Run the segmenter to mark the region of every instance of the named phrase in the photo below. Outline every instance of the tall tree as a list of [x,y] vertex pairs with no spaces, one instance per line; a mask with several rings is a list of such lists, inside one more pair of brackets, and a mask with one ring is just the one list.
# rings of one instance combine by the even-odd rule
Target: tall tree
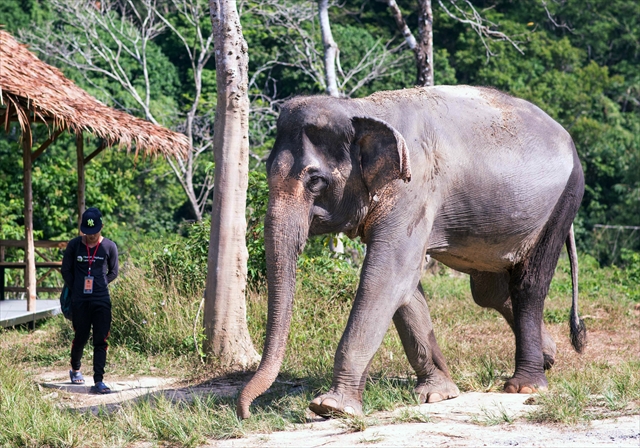
[[[418,38],[414,37],[408,26],[400,8],[395,0],[379,0],[386,3],[395,21],[409,48],[414,52],[417,72],[416,85],[423,86],[434,86],[433,49],[433,13],[431,0],[418,0]],[[470,26],[480,36],[488,57],[493,54],[486,39],[496,39],[509,41],[519,52],[523,53],[517,44],[507,35],[494,29],[497,25],[488,21],[481,16],[469,0],[465,0],[468,9],[461,9],[454,0],[449,1],[458,15],[452,12],[443,4],[442,0],[438,0],[438,3],[448,16],[459,22]]]
[[418,32],[419,38],[416,47],[414,51],[416,56],[417,66],[417,84],[424,86],[434,86],[433,51],[433,16],[431,0],[420,0],[418,11]]
[[247,262],[248,256],[245,237],[246,231],[245,211],[248,181],[249,147],[248,49],[243,35],[235,0],[209,0],[215,47],[216,77],[218,91],[214,131],[214,153],[216,186],[214,193],[205,298],[204,319],[206,338],[205,350],[224,366],[246,368],[254,364],[259,358],[252,344],[247,328],[245,295],[247,280]]
[[[317,0],[317,10],[315,2],[292,0],[255,0],[244,12],[243,17],[253,16],[265,30],[273,44],[269,62],[262,65],[259,74],[257,69],[251,83],[258,75],[269,73],[264,92],[273,91],[274,95],[269,100],[274,100],[280,92],[276,91],[278,80],[270,77],[272,73],[278,73],[278,68],[296,72],[296,89],[285,89],[291,94],[301,90],[301,85],[309,81],[319,89],[328,93],[334,95],[337,87],[338,95],[348,97],[354,96],[362,88],[376,81],[392,77],[404,61],[401,50],[405,43],[396,46],[393,38],[385,43],[369,34],[360,27],[341,26],[339,30],[333,29],[339,39],[339,33],[350,34],[349,38],[357,40],[363,48],[347,55],[347,63],[341,65],[338,56],[338,46],[334,39],[329,23],[328,8],[334,6],[334,1]],[[361,36],[371,37],[372,42],[363,42]],[[334,65],[327,71],[327,63]],[[318,31],[318,18],[320,23],[320,34]],[[327,75],[333,76],[328,83]],[[322,40],[318,43],[318,33]],[[331,86],[335,78],[336,86]],[[262,99],[267,100],[266,94]]]
[[318,14],[324,51],[324,61],[326,85],[327,94],[334,97],[339,97],[340,95],[338,88],[337,81],[336,64],[339,52],[339,48],[334,39],[331,30],[328,12],[328,0],[318,0]]

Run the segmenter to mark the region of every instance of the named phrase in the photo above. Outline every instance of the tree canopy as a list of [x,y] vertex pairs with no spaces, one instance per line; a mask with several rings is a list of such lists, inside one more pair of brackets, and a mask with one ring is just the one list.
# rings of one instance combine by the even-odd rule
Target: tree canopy
[[[609,232],[632,249],[640,251],[640,232],[631,228],[640,224],[640,4],[635,0],[584,1],[496,0],[470,2],[485,20],[484,24],[510,37],[525,54],[519,53],[508,40],[483,40],[473,28],[452,18],[439,2],[433,2],[434,84],[464,84],[492,86],[537,104],[571,132],[586,172],[586,194],[575,225],[582,250],[596,251],[602,262],[616,261],[616,248],[611,252],[604,225],[629,226],[623,235]],[[316,2],[296,0],[248,0],[242,5],[241,19],[249,50],[250,150],[252,170],[261,171],[273,140],[275,121],[280,103],[293,95],[325,93],[322,46]],[[87,166],[87,203],[103,208],[115,238],[132,242],[141,235],[175,233],[183,221],[196,218],[180,181],[165,159],[133,159],[118,151],[107,151]],[[343,95],[361,97],[376,91],[411,87],[415,81],[415,61],[384,1],[347,0],[328,4],[333,36],[339,48],[337,84]],[[196,96],[192,63],[185,53],[185,43],[166,24],[150,39],[146,55],[148,59],[150,107],[156,120],[167,127],[180,130]],[[75,160],[71,138],[63,137],[36,161],[34,175],[34,226],[41,238],[65,238],[75,233]],[[0,5],[0,23],[15,36],[27,36],[30,30],[43,30],[55,37],[64,34],[83,38],[64,21],[53,0],[4,0]],[[37,56],[61,69],[66,75],[102,101],[148,119],[148,115],[131,94],[108,77],[63,64],[44,53]],[[0,170],[0,238],[14,238],[22,233],[21,170]],[[151,2],[190,45],[195,44],[196,30],[179,8],[190,5],[207,6],[202,0],[159,0]],[[212,121],[216,105],[215,62],[211,57],[203,67],[201,93],[197,99],[197,115],[203,126]],[[11,128],[0,136],[0,162],[3,167],[20,167],[21,160],[17,145],[18,129]],[[418,0],[396,1],[410,29],[417,29]],[[192,174],[195,184],[203,184],[212,167],[213,157],[209,150]],[[144,74],[136,64],[124,60],[123,67],[135,86],[143,89]],[[135,37],[142,25],[129,17],[128,32]],[[119,15],[129,0],[118,0],[110,14]],[[211,33],[206,15],[201,25],[205,33]],[[36,138],[46,138],[45,131],[36,129]],[[205,215],[211,211],[210,201],[205,206]],[[458,2],[459,9],[469,4]]]

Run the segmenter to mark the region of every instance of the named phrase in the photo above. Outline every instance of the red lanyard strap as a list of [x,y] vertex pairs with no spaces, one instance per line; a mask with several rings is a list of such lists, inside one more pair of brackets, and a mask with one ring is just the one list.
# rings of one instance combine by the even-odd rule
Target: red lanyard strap
[[100,245],[100,240],[98,240],[98,242],[94,251],[93,255],[90,254],[90,250],[88,245],[86,245],[87,249],[88,257],[88,273],[90,276],[91,272],[91,265],[92,263],[95,259],[98,249]]

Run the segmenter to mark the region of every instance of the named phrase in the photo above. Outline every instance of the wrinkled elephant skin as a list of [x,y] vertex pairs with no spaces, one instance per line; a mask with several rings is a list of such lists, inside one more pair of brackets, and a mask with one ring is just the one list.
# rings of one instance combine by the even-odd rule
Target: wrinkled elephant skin
[[[239,397],[237,412],[242,419],[250,415],[249,404],[272,384],[280,368],[290,325],[297,259],[309,235],[343,231],[351,237],[360,236],[368,247],[355,300],[335,357],[332,388],[314,399],[309,408],[319,415],[362,413],[362,394],[371,360],[393,320],[418,381],[416,391],[425,403],[456,397],[460,392],[452,380],[435,336],[420,279],[426,254],[455,269],[470,274],[472,295],[479,305],[499,310],[512,328],[516,340],[515,373],[504,385],[507,392],[529,393],[548,387],[544,370],[554,363],[555,344],[542,323],[544,301],[563,243],[575,254],[572,225],[585,189],[582,169],[569,134],[538,107],[491,89],[462,86],[441,86],[377,93],[364,99],[338,99],[324,96],[295,98],[284,104],[278,122],[276,141],[267,163],[270,194],[265,226],[269,304],[266,340],[260,367]],[[577,315],[577,293],[574,287],[571,323],[573,346],[580,352],[586,334]],[[572,272],[577,275],[577,266],[572,255]]]

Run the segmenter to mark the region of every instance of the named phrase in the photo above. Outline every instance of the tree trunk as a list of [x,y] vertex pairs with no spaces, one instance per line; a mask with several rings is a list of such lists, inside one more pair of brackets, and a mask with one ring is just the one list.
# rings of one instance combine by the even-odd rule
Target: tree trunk
[[244,369],[255,364],[259,359],[250,338],[246,322],[246,306],[245,299],[248,255],[245,241],[246,225],[245,212],[248,181],[248,125],[249,103],[247,88],[248,84],[248,51],[246,42],[243,37],[235,0],[210,0],[209,4],[214,37],[217,80],[217,105],[214,129],[214,153],[216,186],[214,191],[207,277],[205,295],[204,321],[206,337],[205,349],[209,356],[209,360],[231,369]]
[[400,9],[395,0],[384,0],[389,8],[399,30],[402,34],[409,48],[414,52],[417,70],[416,85],[421,86],[434,86],[433,49],[433,21],[432,4],[430,0],[418,0],[418,40],[414,37],[405,20]]
[[322,39],[324,50],[324,59],[326,86],[327,94],[333,97],[339,97],[340,95],[337,83],[336,62],[338,51],[338,46],[334,40],[332,35],[328,13],[328,0],[318,0],[319,18]]
[[77,227],[78,233],[80,233],[80,228],[83,214],[85,210],[86,203],[85,192],[85,175],[84,152],[84,146],[83,133],[79,132],[76,136],[76,145],[77,167],[77,175],[78,179],[77,188],[77,210],[78,208]]
[[32,135],[31,122],[27,119],[22,135],[23,159],[24,178],[23,176],[24,200],[24,223],[26,244],[24,257],[25,265],[24,283],[27,291],[27,311],[35,313],[36,309],[36,279],[35,252],[33,230],[33,206],[32,183],[32,145],[33,139]]
[[433,17],[431,0],[419,0],[418,31],[419,36],[416,47],[414,50],[416,56],[417,70],[417,85],[422,86],[434,86],[433,51]]

